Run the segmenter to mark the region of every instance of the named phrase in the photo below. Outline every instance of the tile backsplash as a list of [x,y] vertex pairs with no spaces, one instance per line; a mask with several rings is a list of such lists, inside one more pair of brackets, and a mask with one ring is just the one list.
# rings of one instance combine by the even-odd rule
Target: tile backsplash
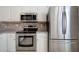
[[[13,31],[17,32],[18,31],[22,31],[24,26],[27,26],[29,23],[17,22],[0,22],[0,32],[5,31]],[[47,31],[47,23],[45,22],[39,22],[35,23],[30,23],[31,26],[32,25],[36,25],[38,27],[38,31]]]

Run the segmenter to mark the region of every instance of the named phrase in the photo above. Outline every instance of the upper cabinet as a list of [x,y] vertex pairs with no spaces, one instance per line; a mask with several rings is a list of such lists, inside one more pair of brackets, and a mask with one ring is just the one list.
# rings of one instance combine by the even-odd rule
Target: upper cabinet
[[11,21],[20,21],[20,13],[22,12],[20,7],[13,7],[15,6],[11,7],[10,12],[11,17],[10,15],[11,18]]
[[20,21],[20,17],[21,13],[37,13],[37,21],[46,21],[46,16],[48,12],[49,7],[47,6],[4,6],[6,7],[2,6],[4,7],[0,7],[0,21]]
[[0,21],[9,21],[10,19],[10,8],[5,6],[3,7],[4,6],[0,6]]

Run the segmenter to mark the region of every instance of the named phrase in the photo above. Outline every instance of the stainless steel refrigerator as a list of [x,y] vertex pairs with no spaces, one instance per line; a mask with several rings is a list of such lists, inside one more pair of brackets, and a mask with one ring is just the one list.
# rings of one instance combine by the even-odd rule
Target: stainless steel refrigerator
[[48,48],[49,52],[77,52],[78,50],[78,7],[76,6],[51,6],[49,9],[48,16],[49,30],[49,48],[48,46],[49,50]]

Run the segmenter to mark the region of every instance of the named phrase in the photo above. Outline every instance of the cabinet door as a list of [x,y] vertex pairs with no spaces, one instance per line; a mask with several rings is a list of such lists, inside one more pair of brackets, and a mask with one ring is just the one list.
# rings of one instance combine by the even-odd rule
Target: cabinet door
[[20,16],[22,12],[21,9],[21,7],[17,6],[13,6],[12,8],[11,6],[10,12],[11,16],[10,14],[11,18],[11,21],[20,21]]
[[27,6],[13,6],[15,7],[11,7],[11,12],[10,10],[11,16],[11,20],[14,21],[12,20],[16,21],[20,21],[20,15],[23,13],[37,13],[37,20],[40,21],[46,21],[46,17],[49,7],[44,7],[46,6],[42,7],[39,6],[39,7],[32,6],[28,7],[30,6],[25,7]]
[[37,44],[37,51],[40,52],[46,52],[48,47],[47,46],[47,33],[48,32],[44,33],[40,32],[42,33],[38,32],[36,36]]
[[15,40],[16,36],[15,38],[15,33],[8,33],[8,52],[15,52],[16,51]]
[[0,21],[9,21],[10,19],[10,7],[7,6],[3,7],[5,6],[0,6]]
[[8,48],[7,50],[7,35],[5,33],[1,33],[0,36],[0,52],[7,52]]

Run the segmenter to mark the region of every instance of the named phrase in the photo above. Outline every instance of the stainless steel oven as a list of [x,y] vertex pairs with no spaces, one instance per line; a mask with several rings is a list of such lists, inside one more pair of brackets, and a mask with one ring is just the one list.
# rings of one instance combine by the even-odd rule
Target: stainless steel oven
[[[38,28],[37,29],[36,23],[32,24],[34,23],[31,24],[30,22],[28,26],[26,23],[23,27],[23,30],[22,31],[18,31],[16,34],[16,50],[19,51],[36,51],[36,32]],[[26,27],[26,25],[27,25],[27,26]]]
[[36,51],[36,34],[34,33],[28,33],[18,32],[16,36],[16,50],[19,51]]

